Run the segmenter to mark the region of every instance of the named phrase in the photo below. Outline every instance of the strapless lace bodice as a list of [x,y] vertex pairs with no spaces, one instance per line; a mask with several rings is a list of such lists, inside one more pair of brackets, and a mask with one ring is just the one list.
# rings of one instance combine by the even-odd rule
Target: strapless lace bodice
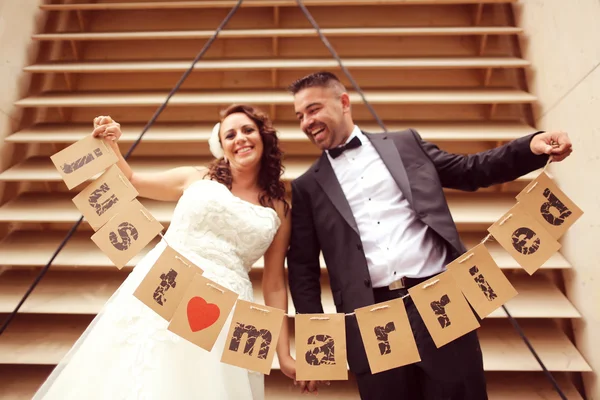
[[166,243],[181,253],[204,270],[204,276],[237,292],[244,298],[248,297],[249,285],[248,273],[257,260],[265,253],[272,241],[281,222],[276,212],[272,209],[250,203],[239,198],[232,194],[227,187],[215,181],[207,180],[200,180],[193,183],[186,189],[176,205],[169,228],[164,237]]
[[277,213],[272,209],[250,203],[235,196],[223,185],[215,181],[207,180],[199,180],[189,186],[180,199],[174,211],[170,226],[165,236],[169,243],[176,243],[187,251],[195,254],[214,263],[235,271],[247,273],[255,262],[262,256],[271,243],[280,223]]

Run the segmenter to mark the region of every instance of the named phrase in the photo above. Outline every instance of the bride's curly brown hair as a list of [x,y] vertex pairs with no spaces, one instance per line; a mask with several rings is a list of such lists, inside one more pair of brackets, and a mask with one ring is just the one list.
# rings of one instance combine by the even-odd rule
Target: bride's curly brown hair
[[[283,153],[279,145],[279,139],[270,119],[267,114],[252,106],[248,105],[240,105],[234,104],[225,109],[220,112],[221,122],[228,116],[235,113],[243,113],[249,117],[257,126],[263,143],[263,151],[260,168],[258,184],[262,191],[259,197],[259,201],[262,206],[275,209],[274,200],[279,200],[283,202],[284,208],[284,214],[287,215],[290,207],[286,199],[286,192],[284,184],[281,179],[284,169],[282,163]],[[232,186],[232,175],[229,163],[222,157],[210,163],[207,174],[211,180],[215,180],[226,186],[231,190]]]

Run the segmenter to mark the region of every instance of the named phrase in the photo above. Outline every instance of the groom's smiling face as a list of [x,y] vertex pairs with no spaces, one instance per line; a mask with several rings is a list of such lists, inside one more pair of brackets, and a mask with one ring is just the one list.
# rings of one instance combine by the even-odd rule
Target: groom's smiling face
[[294,104],[296,115],[300,123],[300,127],[310,140],[322,150],[333,148],[345,142],[349,135],[345,120],[350,110],[350,102],[347,93],[341,93],[336,88],[326,87],[309,87],[302,90],[295,94],[294,99]]

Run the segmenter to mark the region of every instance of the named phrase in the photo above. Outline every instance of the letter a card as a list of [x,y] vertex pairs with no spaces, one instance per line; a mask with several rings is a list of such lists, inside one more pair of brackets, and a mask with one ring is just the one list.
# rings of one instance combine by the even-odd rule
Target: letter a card
[[183,296],[188,286],[192,281],[196,273],[202,273],[203,271],[188,260],[171,247],[166,246],[162,253],[148,272],[133,294],[137,298],[167,321],[171,319]]
[[117,165],[113,165],[97,179],[86,187],[72,199],[75,205],[95,231],[99,229],[111,218],[119,212],[122,207],[126,205],[138,196],[138,192],[133,186],[125,177]]
[[120,212],[112,218],[99,230],[91,237],[92,241],[101,249],[116,266],[120,269],[146,246],[163,228],[161,224],[153,218],[149,211],[136,199],[134,199],[122,208]]
[[463,255],[455,260],[446,267],[473,308],[482,319],[486,317],[518,294],[518,293],[495,262],[484,244],[479,244]]
[[543,172],[520,193],[516,197],[517,201],[523,205],[524,210],[531,215],[557,240],[583,215],[583,211],[564,193],[546,173]]
[[372,374],[421,361],[420,356],[408,318],[403,298],[396,299],[357,309],[355,313]]
[[296,367],[296,377],[297,381],[320,380],[348,380],[345,325],[345,314],[295,314]]
[[432,338],[438,348],[475,329],[480,326],[471,308],[450,274],[447,271],[413,287],[408,291]]
[[194,277],[182,298],[168,327],[169,330],[207,351],[211,351],[238,297],[236,293],[214,282],[198,273]]
[[75,187],[119,161],[114,151],[102,140],[89,135],[84,138],[51,156],[51,160],[55,166],[69,190]]
[[285,314],[284,310],[256,304],[242,300],[237,300],[221,361],[226,363],[268,375],[270,372]]
[[561,246],[543,226],[539,223],[526,211],[521,203],[518,203],[513,207],[488,229],[493,236],[512,257],[531,275],[549,259]]

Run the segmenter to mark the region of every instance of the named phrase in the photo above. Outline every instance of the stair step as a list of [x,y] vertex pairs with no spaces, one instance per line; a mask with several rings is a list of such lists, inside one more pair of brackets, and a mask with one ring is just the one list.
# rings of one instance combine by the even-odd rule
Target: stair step
[[[23,314],[16,318],[0,338],[0,364],[21,364],[56,365],[72,346],[92,320],[91,316],[83,315],[33,315]],[[484,358],[484,367],[486,371],[541,371],[541,368],[520,337],[507,320],[485,319],[478,330]],[[590,367],[564,333],[550,320],[535,320],[531,321],[525,320],[519,323],[549,371],[592,372]],[[275,358],[273,369],[279,369],[277,358]],[[292,346],[292,354],[296,351]]]
[[[537,100],[535,96],[525,91],[510,89],[472,89],[442,90],[422,89],[420,90],[376,90],[364,92],[366,99],[372,104],[498,104],[531,103]],[[110,107],[159,106],[166,100],[167,92],[128,92],[118,93],[96,92],[88,93],[49,93],[27,97],[14,103],[17,107]],[[260,105],[292,105],[293,97],[283,91],[266,91],[257,90],[243,92],[227,91],[213,92],[192,92],[180,91],[169,100],[169,106],[186,106],[215,105],[241,103]],[[361,97],[357,93],[351,92],[349,97],[353,103],[362,103]]]
[[[15,231],[0,243],[0,259],[3,265],[22,268],[45,266],[66,235],[65,231],[42,232],[38,231]],[[81,269],[105,269],[114,270],[114,265],[96,245],[90,239],[91,233],[77,232],[69,241],[57,256],[52,265],[52,269],[74,270]],[[487,242],[486,246],[497,264],[503,270],[521,269],[518,263],[496,242]],[[558,251],[540,268],[549,270],[558,269],[570,269],[571,265]],[[471,248],[482,240],[484,233],[474,234],[461,234],[462,239],[467,248]],[[158,240],[158,238],[137,255],[125,266],[123,270],[130,270],[147,252]],[[262,258],[255,263],[255,268],[264,268],[264,262]],[[325,263],[321,258],[321,268],[325,270]],[[35,247],[31,247],[31,243],[35,243]]]
[[[182,9],[205,8],[230,8],[236,5],[238,1],[230,0],[203,0],[201,1],[177,1],[133,2],[95,3],[61,4],[41,4],[40,9],[48,11],[87,10],[138,10],[161,9]],[[378,0],[376,5],[410,5],[433,4],[437,5],[450,4],[490,4],[513,3],[518,0],[405,0]],[[373,5],[372,0],[304,0],[303,4],[307,6],[334,6],[339,5],[344,6]],[[241,4],[244,7],[268,7],[272,6],[285,7],[291,7],[299,5],[295,0],[247,0]]]
[[[97,314],[105,303],[126,278],[127,273],[115,269],[114,271],[49,271],[44,277],[20,310],[21,313],[44,314]],[[581,316],[564,295],[551,281],[541,274],[531,277],[520,274],[509,278],[519,294],[507,303],[507,309],[514,318],[580,318]],[[9,313],[13,311],[39,271],[31,271],[14,269],[4,273],[0,282],[0,313]],[[322,288],[322,299],[325,313],[336,313],[335,307],[327,279],[323,279]],[[260,283],[262,276],[262,269],[251,274],[254,287],[254,298],[256,303],[265,304]],[[487,318],[507,318],[502,309],[498,309]],[[293,315],[295,310],[290,296],[288,314]]]
[[[430,122],[413,121],[402,123],[384,121],[387,130],[391,132],[404,130],[411,127],[417,130],[424,140],[433,141],[472,141],[495,142],[513,140],[537,131],[532,127],[520,122],[442,122],[438,123]],[[72,123],[68,124],[42,124],[23,129],[7,137],[5,141],[13,143],[73,143],[90,134],[92,123],[86,124]],[[195,124],[185,123],[155,123],[143,137],[142,142],[164,143],[195,142],[206,142],[211,134],[214,124],[199,123]],[[297,123],[293,124],[275,121],[275,125],[282,142],[308,142],[305,134],[301,132]],[[135,141],[146,124],[132,123],[124,123],[122,127],[123,133],[120,139],[120,143],[131,143]],[[357,124],[366,132],[381,132],[382,128],[370,121],[362,123],[358,120]]]
[[[343,63],[345,67],[356,69],[458,69],[488,68],[521,68],[526,67],[530,64],[527,60],[511,57],[483,57],[435,58],[362,59],[344,59]],[[190,61],[141,61],[135,62],[56,62],[48,64],[37,64],[26,67],[24,71],[32,73],[90,73],[177,72],[186,71],[190,65]],[[274,70],[293,69],[336,69],[340,66],[335,59],[272,59],[270,60],[205,60],[195,64],[194,69],[206,71]]]
[[[0,173],[0,182],[62,182],[62,178],[48,156],[30,158]],[[189,156],[169,157],[147,157],[141,156],[129,158],[129,164],[133,170],[139,173],[152,173],[164,171],[173,168],[184,166],[206,166],[214,159],[212,156],[208,157]],[[289,182],[297,178],[307,171],[317,157],[313,156],[287,156],[283,164],[285,169],[282,179]],[[540,171],[534,171],[526,175],[520,177],[515,180],[526,184],[530,182],[539,175]],[[304,140],[308,145],[308,139]]]

